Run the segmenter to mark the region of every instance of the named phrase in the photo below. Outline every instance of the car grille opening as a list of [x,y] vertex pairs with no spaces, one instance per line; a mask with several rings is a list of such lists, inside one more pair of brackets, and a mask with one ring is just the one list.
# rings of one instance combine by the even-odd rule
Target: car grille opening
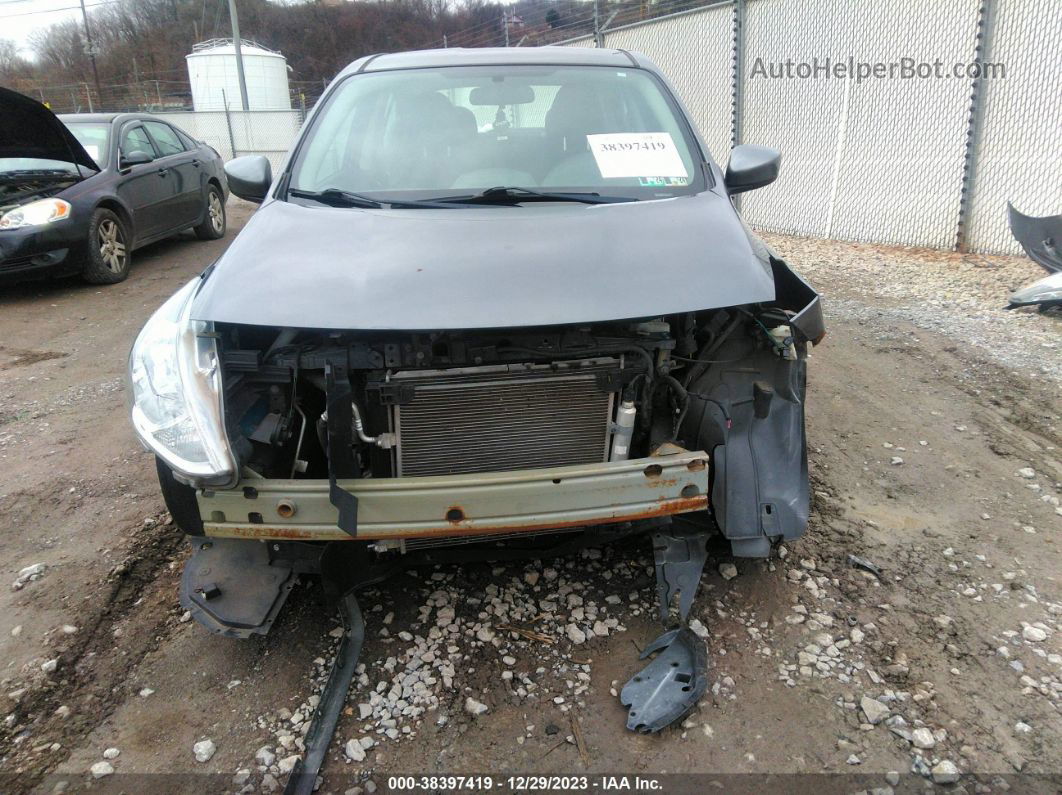
[[605,385],[618,382],[621,361],[612,357],[543,364],[519,364],[445,370],[399,372],[391,380],[413,388],[413,398],[393,407],[392,422],[397,435],[396,464],[398,476],[421,476],[516,470],[607,461],[614,395]]

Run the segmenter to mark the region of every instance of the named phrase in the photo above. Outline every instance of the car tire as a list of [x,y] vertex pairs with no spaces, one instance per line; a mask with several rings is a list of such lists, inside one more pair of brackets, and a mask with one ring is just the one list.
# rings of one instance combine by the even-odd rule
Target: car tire
[[226,216],[224,202],[220,189],[213,185],[209,185],[207,193],[205,213],[203,221],[192,229],[200,240],[215,240],[223,237],[226,230]]
[[202,517],[199,511],[195,489],[177,481],[168,465],[156,456],[156,469],[165,504],[175,524],[185,533],[189,535],[202,536],[204,532]]
[[126,225],[117,214],[107,208],[99,208],[93,213],[89,226],[87,253],[87,260],[82,273],[84,280],[96,284],[113,284],[123,281],[127,278],[131,263],[131,241]]

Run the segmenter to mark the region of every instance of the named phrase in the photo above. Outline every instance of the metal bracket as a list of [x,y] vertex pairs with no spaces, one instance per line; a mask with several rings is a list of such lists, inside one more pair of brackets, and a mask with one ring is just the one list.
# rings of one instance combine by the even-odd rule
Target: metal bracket
[[656,658],[624,685],[620,695],[620,702],[629,709],[627,728],[644,734],[657,732],[679,719],[693,707],[707,688],[707,652],[704,642],[689,629],[681,628],[666,632],[648,645],[639,658],[645,659],[655,652],[660,652]]
[[693,604],[707,556],[708,533],[698,533],[680,536],[657,531],[652,537],[653,541],[660,619],[666,623],[675,594],[679,593],[679,612],[684,623]]
[[346,367],[330,363],[325,366],[326,386],[326,409],[329,420],[327,424],[327,446],[329,473],[329,501],[339,511],[338,526],[342,531],[353,537],[357,537],[358,501],[355,495],[338,485],[337,479],[357,477],[357,468],[352,449],[353,416],[351,389]]

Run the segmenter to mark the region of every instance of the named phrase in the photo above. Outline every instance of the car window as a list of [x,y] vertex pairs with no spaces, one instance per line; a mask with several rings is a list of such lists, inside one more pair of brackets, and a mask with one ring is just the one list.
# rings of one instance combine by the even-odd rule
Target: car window
[[163,123],[146,121],[144,125],[148,130],[163,157],[184,152],[185,148],[175,131],[167,125]]
[[181,130],[177,128],[173,128],[181,140],[186,150],[190,151],[198,148],[199,144],[193,139]]
[[289,187],[312,192],[332,188],[363,194],[430,199],[498,185],[653,199],[693,193],[703,189],[702,157],[694,135],[677,104],[660,82],[645,70],[589,66],[530,66],[504,65],[412,69],[352,75],[333,91],[306,134],[294,165]]
[[109,153],[108,141],[110,130],[110,124],[100,123],[72,122],[64,122],[87,153],[100,167],[106,167]]
[[157,154],[146,131],[139,125],[127,128],[123,133],[120,145],[121,156],[126,157],[135,152],[142,152],[147,154],[153,159],[157,157]]

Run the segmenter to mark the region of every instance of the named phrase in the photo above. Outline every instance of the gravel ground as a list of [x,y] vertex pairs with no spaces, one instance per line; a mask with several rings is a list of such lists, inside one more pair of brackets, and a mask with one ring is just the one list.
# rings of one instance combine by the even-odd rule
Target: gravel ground
[[952,339],[957,346],[973,346],[990,361],[1031,378],[1062,380],[1062,313],[1043,314],[1032,308],[1004,311],[1010,293],[1048,275],[1044,269],[1025,257],[979,255],[769,235],[764,236],[769,244],[798,266],[804,276],[825,291],[832,316],[864,321],[879,317],[933,331]]
[[[811,776],[783,780],[785,789],[912,791],[959,777],[965,790],[1056,792],[1062,782],[1062,590],[1059,586],[1062,476],[1059,390],[1061,327],[1057,317],[1001,310],[1009,290],[1040,277],[1038,267],[1025,261],[771,236],[768,240],[825,293],[830,333],[811,359],[808,409],[814,501],[810,532],[766,561],[742,561],[714,549],[692,615],[711,658],[710,689],[685,722],[652,737],[630,734],[615,692],[638,669],[637,652],[658,634],[651,549],[644,538],[527,564],[481,564],[408,571],[359,596],[368,629],[361,665],[324,770],[321,793],[384,792],[392,774],[708,774],[690,787],[761,790],[772,782],[745,774]],[[0,294],[0,521],[10,587],[0,592],[0,773],[5,791],[277,792],[303,749],[304,732],[336,646],[337,620],[310,579],[296,589],[269,637],[238,642],[206,634],[177,605],[178,580],[187,551],[160,503],[149,456],[138,449],[127,426],[121,380],[128,344],[149,312],[228,243],[181,239],[145,249],[128,283],[103,290],[68,282],[15,288]],[[874,563],[880,576],[851,565],[850,554]],[[249,210],[230,206],[234,231]]]

